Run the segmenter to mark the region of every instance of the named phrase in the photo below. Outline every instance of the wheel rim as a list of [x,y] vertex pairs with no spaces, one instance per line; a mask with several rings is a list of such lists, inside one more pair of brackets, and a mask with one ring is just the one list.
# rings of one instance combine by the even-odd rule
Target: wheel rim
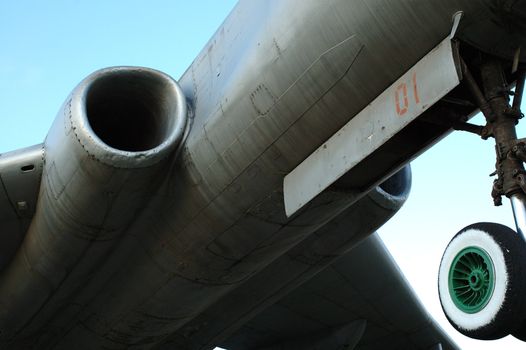
[[495,283],[493,262],[487,252],[480,248],[476,247],[469,247],[464,249],[456,255],[450,268],[448,281],[449,283],[449,293],[454,303],[461,311],[472,314],[480,311],[488,304],[494,291]]

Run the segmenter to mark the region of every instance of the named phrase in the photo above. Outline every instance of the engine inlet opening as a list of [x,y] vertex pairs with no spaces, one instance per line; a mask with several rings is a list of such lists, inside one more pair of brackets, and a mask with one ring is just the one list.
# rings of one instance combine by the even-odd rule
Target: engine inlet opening
[[411,177],[411,171],[409,166],[405,166],[395,174],[379,185],[380,188],[387,193],[393,196],[399,196],[403,195],[408,191],[410,187]]
[[107,145],[118,150],[134,152],[146,151],[157,147],[167,138],[174,124],[174,111],[178,102],[174,97],[170,86],[163,77],[151,72],[131,69],[113,71],[99,77],[88,87],[86,98],[86,110],[88,122],[96,135]]

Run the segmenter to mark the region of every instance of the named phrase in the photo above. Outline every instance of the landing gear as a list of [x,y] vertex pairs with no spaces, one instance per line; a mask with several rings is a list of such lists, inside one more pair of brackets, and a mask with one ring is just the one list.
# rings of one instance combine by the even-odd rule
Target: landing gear
[[[515,126],[523,116],[520,109],[526,74],[526,70],[519,70],[518,62],[508,63],[478,52],[469,62],[480,69],[477,75],[472,74],[466,63],[462,60],[462,71],[465,85],[471,93],[472,99],[486,118],[486,126],[480,127],[467,124],[461,129],[478,133],[483,139],[494,138],[496,145],[496,177],[491,194],[495,205],[501,205],[503,195],[511,199],[517,232],[503,225],[492,223],[479,223],[468,226],[460,231],[451,241],[445,251],[440,265],[438,285],[441,305],[450,323],[460,332],[469,337],[480,339],[498,339],[510,334],[526,342],[526,223],[526,173],[523,162],[526,161],[526,139],[517,139]],[[508,81],[517,81],[514,93]],[[509,104],[510,96],[514,96],[513,105]]]

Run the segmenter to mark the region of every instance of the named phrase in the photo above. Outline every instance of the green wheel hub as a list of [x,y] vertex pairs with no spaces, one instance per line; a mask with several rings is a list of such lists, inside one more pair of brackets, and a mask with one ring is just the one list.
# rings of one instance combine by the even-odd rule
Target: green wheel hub
[[467,247],[457,254],[450,268],[448,279],[450,296],[457,307],[463,312],[472,314],[480,311],[487,305],[493,294],[495,283],[493,262],[487,252],[478,247]]

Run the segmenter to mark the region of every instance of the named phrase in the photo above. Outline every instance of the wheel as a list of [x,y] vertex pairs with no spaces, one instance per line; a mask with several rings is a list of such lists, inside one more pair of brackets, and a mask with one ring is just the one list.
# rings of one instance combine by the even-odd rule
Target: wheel
[[440,264],[438,283],[441,305],[450,323],[460,332],[468,337],[487,340],[498,339],[514,332],[521,324],[524,317],[524,304],[523,299],[526,292],[526,245],[519,234],[505,226],[493,223],[476,223],[465,228],[458,232],[446,248]]

